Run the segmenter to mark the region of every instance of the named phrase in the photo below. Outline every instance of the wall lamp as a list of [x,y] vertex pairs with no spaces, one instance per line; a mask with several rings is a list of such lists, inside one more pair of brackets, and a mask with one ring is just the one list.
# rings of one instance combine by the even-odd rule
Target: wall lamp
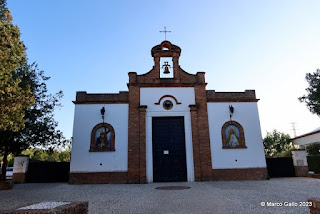
[[103,124],[104,122],[105,108],[103,106],[102,109],[100,111],[103,121]]
[[229,105],[230,121],[231,121],[234,111],[234,107],[231,105]]

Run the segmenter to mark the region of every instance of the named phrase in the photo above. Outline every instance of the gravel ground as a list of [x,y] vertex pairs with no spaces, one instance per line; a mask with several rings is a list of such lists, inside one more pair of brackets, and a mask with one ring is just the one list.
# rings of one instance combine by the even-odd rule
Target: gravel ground
[[[133,184],[77,185],[69,185],[65,183],[35,184],[16,184],[12,190],[0,191],[0,210],[6,210],[46,201],[89,201],[89,212],[93,214],[104,213],[120,213],[118,214],[141,213],[159,214],[162,213],[179,213],[183,214],[194,213],[284,213],[309,213],[309,207],[299,206],[300,202],[306,202],[308,198],[320,198],[320,179],[304,178],[279,178],[270,180],[258,181],[227,181],[176,183]],[[190,189],[180,190],[156,190],[155,187],[166,186],[184,186],[192,187]],[[261,206],[261,202],[271,202],[282,203],[282,206],[277,207],[267,206]],[[284,202],[297,202],[298,206],[285,206]]]

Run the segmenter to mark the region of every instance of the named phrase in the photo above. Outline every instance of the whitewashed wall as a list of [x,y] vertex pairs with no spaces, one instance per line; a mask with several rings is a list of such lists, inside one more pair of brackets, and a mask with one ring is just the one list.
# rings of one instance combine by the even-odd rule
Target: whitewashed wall
[[[264,151],[257,105],[257,103],[253,102],[243,103],[245,102],[237,102],[235,103],[208,103],[208,108],[209,128],[211,148],[212,164],[212,169],[248,168],[266,167]],[[232,119],[241,124],[244,130],[246,149],[222,149],[222,142],[221,129],[224,123],[230,120],[229,113],[229,105],[234,106],[234,113]]]
[[[182,116],[184,117],[185,133],[186,157],[187,165],[187,175],[188,181],[194,181],[194,167],[193,160],[192,137],[191,125],[190,110],[189,105],[195,104],[194,87],[187,87],[183,88],[140,88],[140,105],[147,105],[146,114],[146,169],[147,179],[148,183],[153,182],[153,170],[152,147],[152,117],[163,117]],[[163,107],[163,102],[166,100],[171,100],[174,106],[171,110],[165,110]],[[163,99],[159,105],[155,105],[163,95],[171,95],[175,97],[181,104],[177,106],[174,99],[167,97]]]
[[[71,159],[70,172],[112,172],[127,171],[128,167],[128,104],[79,104],[75,106],[75,110],[73,134],[73,139]],[[115,152],[89,152],[90,147],[91,133],[92,130],[97,124],[102,123],[102,118],[99,110],[104,106],[106,110],[105,115],[105,122],[113,126],[115,133]]]

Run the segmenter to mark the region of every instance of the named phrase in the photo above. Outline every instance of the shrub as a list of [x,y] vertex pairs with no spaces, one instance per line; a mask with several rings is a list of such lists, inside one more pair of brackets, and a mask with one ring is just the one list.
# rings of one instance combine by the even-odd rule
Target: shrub
[[308,167],[310,171],[314,171],[319,173],[320,171],[320,156],[318,155],[314,155],[316,156],[307,156],[308,166]]
[[320,142],[316,142],[316,143],[309,144],[306,148],[307,151],[310,156],[319,155],[320,155]]

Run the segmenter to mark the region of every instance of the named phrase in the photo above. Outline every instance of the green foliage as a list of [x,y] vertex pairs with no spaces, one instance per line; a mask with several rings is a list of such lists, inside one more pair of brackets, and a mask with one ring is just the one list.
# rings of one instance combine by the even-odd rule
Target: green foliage
[[267,132],[266,136],[263,140],[265,153],[266,157],[282,157],[291,156],[291,155],[290,151],[294,148],[291,139],[290,135],[279,132],[277,130],[273,130],[273,132]]
[[6,7],[6,1],[2,0],[0,2],[0,74],[0,131],[10,130],[17,131],[24,127],[24,114],[26,109],[33,105],[34,101],[32,91],[27,87],[23,88],[18,84],[22,81],[18,78],[14,77],[14,71],[26,62],[25,48],[23,43],[20,39],[20,33],[19,28],[11,23],[12,19],[10,11]]
[[307,91],[307,95],[302,95],[304,96],[297,98],[301,101],[299,102],[305,102],[308,108],[311,112],[320,116],[320,69],[317,69],[317,71],[313,73],[307,73],[306,75],[306,79],[309,85],[309,87],[305,90]]
[[320,155],[320,142],[316,142],[316,143],[309,144],[306,148],[306,149],[308,153],[308,155],[313,156]]
[[286,151],[281,151],[281,152],[275,155],[275,157],[292,157],[291,149],[290,149]]
[[[22,151],[30,147],[41,146],[51,150],[58,145],[62,145],[67,142],[60,131],[56,129],[58,124],[53,118],[55,109],[60,106],[59,101],[63,95],[62,91],[55,94],[49,94],[47,90],[46,83],[49,77],[44,76],[44,72],[38,69],[35,63],[28,65],[24,45],[20,39],[20,35],[19,28],[11,23],[12,19],[10,12],[6,7],[6,1],[0,0],[0,71],[0,156],[3,155],[4,164],[2,178],[5,181],[5,168],[7,165],[7,158],[9,154],[17,155]],[[52,160],[56,157],[50,156]]]
[[31,149],[28,149],[22,152],[23,155],[27,155],[33,160],[43,161],[58,162],[70,162],[71,149],[70,145],[67,150],[62,151],[47,149],[49,150],[35,148]]
[[[7,166],[9,167],[13,167],[14,162],[14,158],[13,155],[9,154],[11,155],[8,155],[7,159],[8,161]],[[3,157],[0,157],[0,162],[2,162],[3,161]]]
[[10,167],[13,167],[14,163],[14,157],[13,157],[9,159],[8,160],[8,165],[6,166]]
[[30,147],[39,146],[43,146],[48,148],[52,148],[58,145],[62,145],[67,142],[60,131],[56,129],[58,124],[54,119],[54,110],[60,106],[59,101],[62,96],[62,91],[59,92],[53,95],[48,93],[45,81],[46,81],[50,78],[44,76],[44,72],[39,70],[34,62],[32,65],[25,64],[17,69],[14,75],[21,80],[20,85],[23,88],[30,88],[34,96],[35,102],[33,106],[26,110],[24,114],[25,121],[24,126],[26,127],[18,132],[8,131],[0,131],[0,155],[6,151],[15,155],[19,154],[22,151]]
[[318,156],[307,156],[308,166],[309,170],[311,171],[320,172],[320,156],[316,155]]

